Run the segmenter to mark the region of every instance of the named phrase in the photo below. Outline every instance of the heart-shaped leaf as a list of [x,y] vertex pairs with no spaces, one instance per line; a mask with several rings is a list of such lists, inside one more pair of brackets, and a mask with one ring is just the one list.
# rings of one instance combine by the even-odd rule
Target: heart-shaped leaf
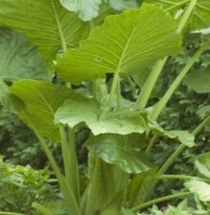
[[102,78],[107,73],[118,73],[121,75],[125,75],[142,71],[146,67],[157,60],[167,55],[172,55],[177,53],[180,48],[181,42],[181,36],[176,34],[176,25],[173,19],[161,9],[152,5],[145,4],[139,9],[130,9],[125,11],[119,15],[108,16],[102,26],[94,28],[87,40],[81,42],[79,49],[72,49],[68,50],[65,56],[58,61],[57,67],[59,76],[65,81],[70,82],[80,82],[84,80]]
[[33,41],[38,48],[43,57],[51,64],[56,55],[58,51],[67,47],[75,47],[80,39],[86,37],[87,33],[87,24],[83,23],[77,16],[77,15],[68,11],[62,7],[58,0],[38,0],[34,1],[28,0],[0,0],[0,25],[12,28],[24,34]]
[[54,141],[59,141],[59,137],[60,137],[58,129],[54,124],[54,114],[59,106],[63,103],[65,99],[69,97],[70,93],[68,89],[64,88],[59,88],[48,82],[44,81],[25,80],[21,80],[14,83],[11,88],[11,92],[16,96],[23,101],[25,106],[22,110],[18,111],[18,115],[29,127],[34,128],[39,132],[42,136]]
[[87,146],[90,152],[96,156],[100,157],[103,160],[108,163],[116,165],[123,170],[128,173],[138,173],[146,171],[150,169],[150,164],[147,157],[141,148],[145,143],[145,139],[144,135],[134,134],[127,135],[123,136],[124,135],[108,134],[102,134],[104,135],[92,136],[88,141]]

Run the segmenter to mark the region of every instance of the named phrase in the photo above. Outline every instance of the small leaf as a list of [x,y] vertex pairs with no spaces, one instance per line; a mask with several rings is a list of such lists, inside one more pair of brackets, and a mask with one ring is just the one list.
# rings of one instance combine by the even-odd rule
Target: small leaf
[[124,135],[108,134],[102,134],[104,135],[93,136],[88,140],[87,145],[88,148],[91,153],[105,161],[105,162],[116,165],[120,168],[128,173],[138,173],[146,171],[150,169],[150,164],[144,152],[142,152],[142,147],[145,143],[145,141],[144,136],[136,134],[132,134],[123,136]]
[[210,178],[210,152],[209,152],[199,155],[195,162],[195,165],[198,171],[204,176],[208,178]]
[[199,180],[198,180],[193,179],[189,181],[184,184],[189,190],[197,195],[198,195],[198,197],[201,201],[206,202],[210,202],[210,185],[203,181]]
[[87,1],[85,0],[76,0],[78,1],[72,0],[60,0],[61,4],[67,9],[76,13],[77,13],[82,20],[87,21],[91,20],[99,15],[99,7],[101,3],[102,0],[89,0],[87,4]]
[[183,81],[183,84],[187,86],[189,88],[193,90],[198,93],[209,93],[210,91],[210,84],[209,86],[210,80],[210,68],[208,68],[202,71],[198,71],[196,70],[191,72],[187,75]]
[[72,128],[76,125],[83,122],[89,127],[94,135],[102,134],[107,133],[113,133],[120,134],[124,135],[132,133],[142,133],[146,130],[147,126],[145,123],[144,119],[139,112],[132,109],[120,109],[116,111],[105,111],[101,109],[99,103],[95,100],[82,97],[76,96],[76,98],[67,100],[57,111],[55,115],[55,123],[59,123],[66,124]]
[[195,138],[193,134],[189,133],[188,131],[180,130],[173,130],[169,131],[164,131],[164,135],[165,135],[170,138],[173,139],[175,139],[179,141],[183,144],[189,147],[193,147],[195,145],[194,138]]
[[49,139],[53,141],[59,141],[59,137],[60,137],[58,129],[54,124],[53,119],[54,121],[54,114],[59,106],[63,103],[65,99],[69,97],[70,94],[69,89],[63,88],[59,88],[48,82],[42,81],[26,80],[22,80],[14,83],[11,88],[11,92],[25,103],[25,108],[19,111],[18,110],[18,115],[29,127],[37,129],[40,134],[44,137]]
[[59,76],[65,81],[70,82],[79,82],[90,79],[90,80],[104,77],[106,73],[113,73],[117,72],[121,75],[126,75],[140,72],[157,60],[167,55],[174,55],[179,51],[181,43],[181,36],[176,34],[176,25],[174,20],[166,13],[161,9],[151,5],[145,4],[139,9],[130,9],[123,12],[122,14],[106,17],[103,25],[99,27],[95,27],[90,34],[89,38],[81,42],[79,49],[69,49],[63,58],[59,58],[57,68]]

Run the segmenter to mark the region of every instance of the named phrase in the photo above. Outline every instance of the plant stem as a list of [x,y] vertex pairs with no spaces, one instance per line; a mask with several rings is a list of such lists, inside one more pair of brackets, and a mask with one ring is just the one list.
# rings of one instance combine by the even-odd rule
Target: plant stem
[[202,180],[210,183],[210,179],[195,177],[197,176],[182,175],[166,174],[162,175],[160,175],[156,177],[156,179],[161,180],[167,179],[171,180],[169,179],[176,180],[178,179],[183,180],[187,180],[196,179],[200,179]]
[[150,141],[148,145],[147,146],[146,150],[145,151],[146,154],[150,154],[149,153],[151,149],[158,137],[157,135],[153,135],[153,136]]
[[194,10],[195,6],[196,6],[197,0],[191,0],[190,3],[184,13],[180,21],[177,29],[177,33],[178,33],[182,32],[185,26],[189,19],[190,15],[191,15],[193,10]]
[[113,82],[112,83],[110,92],[109,97],[108,103],[111,107],[113,104],[114,95],[117,93],[118,94],[119,92],[118,91],[120,82],[119,84],[120,79],[119,72],[120,71],[116,71],[114,74]]
[[[165,173],[168,169],[174,162],[177,158],[183,151],[185,149],[186,145],[182,144],[180,144],[174,152],[166,161],[159,170],[158,173],[161,174]],[[202,121],[193,131],[192,133],[193,135],[197,135],[203,128],[210,119],[210,117],[208,117]]]
[[63,159],[64,165],[65,175],[67,182],[71,188],[77,200],[78,203],[79,201],[79,182],[78,163],[76,153],[74,135],[74,131],[70,128],[69,127],[67,131],[62,125],[60,128],[61,144]]
[[177,193],[161,197],[157,198],[152,200],[136,206],[131,209],[131,210],[135,212],[136,211],[140,210],[144,208],[157,203],[166,201],[176,198],[184,197],[185,196],[193,194],[190,192],[180,192],[178,193]]
[[183,79],[190,70],[191,68],[194,64],[199,58],[202,53],[208,48],[210,44],[210,40],[208,40],[194,55],[188,62],[170,86],[169,88],[159,102],[155,105],[153,110],[151,114],[152,119],[157,119],[157,118],[165,107],[167,103],[170,99],[175,91],[178,87]]
[[149,99],[152,91],[159,77],[167,59],[167,57],[166,56],[163,60],[159,60],[154,66],[145,83],[141,90],[141,92],[138,97],[137,101],[137,105],[138,107],[143,109],[146,106]]
[[[145,84],[144,85],[139,96],[138,95],[137,103],[138,107],[143,108],[145,108],[150,97],[152,91],[161,73],[166,62],[168,57],[166,57],[162,60],[160,60],[156,63],[148,77]],[[184,13],[178,25],[177,30],[176,29],[177,34],[181,33],[189,18],[193,10],[196,5],[197,0],[191,0],[191,1]],[[184,3],[186,2],[181,2]]]

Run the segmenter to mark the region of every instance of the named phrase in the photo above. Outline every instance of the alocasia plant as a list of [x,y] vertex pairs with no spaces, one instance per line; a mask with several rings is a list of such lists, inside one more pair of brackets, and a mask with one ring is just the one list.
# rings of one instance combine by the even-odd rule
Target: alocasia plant
[[[16,109],[17,114],[36,134],[51,164],[59,183],[63,196],[64,206],[69,215],[133,215],[137,211],[160,200],[145,202],[149,197],[158,180],[162,178],[169,167],[186,146],[194,147],[194,137],[203,127],[208,120],[208,117],[192,132],[176,130],[166,131],[157,124],[156,120],[183,79],[200,56],[210,45],[209,39],[192,57],[171,85],[161,100],[154,106],[147,108],[149,98],[168,56],[176,55],[181,49],[182,39],[181,33],[190,23],[197,27],[198,23],[193,15],[198,8],[205,4],[205,9],[209,5],[204,1],[189,1],[179,2],[172,8],[166,7],[168,11],[180,9],[178,5],[185,6],[177,24],[172,15],[165,11],[165,5],[160,3],[163,8],[150,4],[142,4],[140,8],[128,9],[114,15],[107,16],[102,25],[94,26],[94,22],[89,23],[81,21],[76,14],[63,8],[59,1],[53,0],[40,1],[22,0],[0,0],[0,26],[9,27],[24,34],[36,45],[48,68],[56,74],[59,79],[58,83],[51,83],[45,80],[29,80],[35,78],[26,76],[24,80],[10,80],[14,83],[9,89],[13,96],[22,103],[22,108]],[[91,133],[85,147],[89,149],[87,166],[88,174],[88,182],[85,190],[81,190],[78,162],[74,136],[77,126],[86,126]],[[160,136],[182,142],[177,149],[161,167],[155,166],[151,161],[149,155],[155,139]],[[148,70],[148,77],[143,86],[136,102],[129,101],[121,96],[121,79]],[[67,1],[60,1],[67,8],[78,13],[84,19],[88,20],[96,16],[100,1],[93,1],[86,9],[84,1]],[[45,140],[61,143],[64,167],[64,173],[60,170]],[[116,9],[126,8],[126,1],[107,1]],[[35,202],[33,206],[42,214],[51,215],[50,210]],[[92,90],[87,93],[77,89],[75,85],[88,83]],[[191,194],[188,192],[183,192],[178,195],[174,194],[164,198],[165,200]],[[203,22],[199,22],[199,28],[203,28],[210,16],[209,13]],[[15,71],[5,67],[4,74],[11,75]],[[110,87],[106,78],[108,73],[112,80]],[[31,72],[34,64],[27,69]]]

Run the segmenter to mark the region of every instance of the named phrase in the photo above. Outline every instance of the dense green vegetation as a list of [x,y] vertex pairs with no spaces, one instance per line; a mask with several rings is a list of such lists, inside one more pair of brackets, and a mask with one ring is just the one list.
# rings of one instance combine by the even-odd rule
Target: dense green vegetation
[[0,105],[0,147],[2,155],[0,161],[0,182],[2,189],[0,197],[0,214],[27,215],[39,214],[44,215],[170,215],[210,214],[210,188],[210,104],[209,70],[210,66],[210,40],[209,36],[210,18],[210,2],[206,0],[178,0],[174,1],[162,0],[129,1],[125,0],[92,0],[87,3],[81,0],[36,0],[0,0]]

